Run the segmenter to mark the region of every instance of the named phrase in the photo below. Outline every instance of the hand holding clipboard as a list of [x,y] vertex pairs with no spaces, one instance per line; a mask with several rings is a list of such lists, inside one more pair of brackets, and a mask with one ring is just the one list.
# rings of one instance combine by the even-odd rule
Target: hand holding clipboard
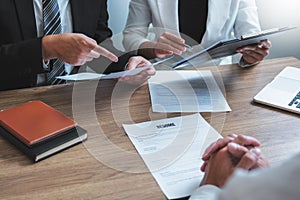
[[[202,58],[205,59],[208,57],[203,55],[208,54],[211,59],[214,59],[232,55],[238,53],[237,50],[242,50],[245,54],[248,50],[250,53],[251,49],[249,49],[252,45],[257,46],[262,45],[269,45],[260,41],[267,40],[272,36],[276,34],[297,28],[295,27],[283,27],[285,28],[280,28],[270,29],[263,31],[254,34],[244,35],[239,38],[228,40],[223,40],[216,43],[189,56],[178,61],[174,63],[173,62],[172,68],[177,69],[182,68],[186,66],[188,62],[193,61],[197,59],[197,62],[201,62]],[[248,49],[243,49],[244,48],[241,47],[246,47],[249,46]]]

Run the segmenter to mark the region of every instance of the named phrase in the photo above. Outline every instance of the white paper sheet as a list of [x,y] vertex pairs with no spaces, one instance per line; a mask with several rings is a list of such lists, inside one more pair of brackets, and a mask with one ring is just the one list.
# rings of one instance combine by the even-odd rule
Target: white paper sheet
[[152,174],[162,190],[168,199],[174,199],[189,196],[199,185],[204,174],[199,170],[203,162],[201,159],[202,154],[209,144],[222,136],[218,133],[197,113],[192,115],[153,121],[130,125],[123,125],[124,128],[131,141],[143,159],[149,170]]
[[229,106],[214,78],[211,71],[180,70],[178,71],[157,71],[155,75],[148,80],[149,84],[149,88],[151,97],[152,108],[153,112],[216,112],[231,111]]
[[65,80],[78,81],[88,80],[101,79],[111,79],[118,78],[131,75],[135,75],[146,69],[150,68],[152,66],[148,65],[150,66],[146,66],[129,70],[118,72],[107,74],[102,74],[86,72],[75,74],[71,75],[61,76],[56,77],[56,78]]

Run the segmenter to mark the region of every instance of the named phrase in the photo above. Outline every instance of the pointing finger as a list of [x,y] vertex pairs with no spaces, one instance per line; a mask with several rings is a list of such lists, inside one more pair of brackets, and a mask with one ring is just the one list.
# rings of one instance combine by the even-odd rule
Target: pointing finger
[[101,54],[98,52],[93,50],[91,51],[90,52],[87,56],[87,57],[94,58],[99,58]]
[[118,57],[114,54],[102,47],[98,45],[93,49],[93,50],[99,53],[103,56],[109,59],[114,62],[118,62]]

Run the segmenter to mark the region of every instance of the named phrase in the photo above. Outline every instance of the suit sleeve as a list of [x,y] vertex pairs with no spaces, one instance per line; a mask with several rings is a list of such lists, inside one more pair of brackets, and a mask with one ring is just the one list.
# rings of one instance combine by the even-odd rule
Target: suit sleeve
[[107,0],[102,0],[100,4],[100,9],[99,16],[97,22],[97,26],[96,31],[94,37],[95,40],[99,43],[100,43],[109,38],[112,36],[112,32],[108,26],[108,17],[109,19],[107,8]]
[[0,47],[0,61],[1,65],[0,82],[0,90],[5,89],[10,89],[22,87],[28,87],[32,86],[36,84],[36,74],[43,72],[42,57],[42,50],[41,37],[36,39],[27,40],[16,43],[8,44],[2,44]]

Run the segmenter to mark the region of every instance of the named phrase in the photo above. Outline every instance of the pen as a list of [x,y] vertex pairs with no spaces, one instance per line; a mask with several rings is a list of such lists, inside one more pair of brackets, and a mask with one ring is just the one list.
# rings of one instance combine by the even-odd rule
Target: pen
[[[158,59],[157,61],[153,62],[149,65],[146,65],[142,67],[145,68],[145,69],[151,67],[151,66],[155,66],[160,64],[173,58],[175,56],[173,55],[170,56],[162,59]],[[126,70],[128,65],[128,62],[127,62],[124,68],[124,70]]]
[[188,49],[192,49],[192,46],[189,45],[185,43],[182,43],[184,44],[180,44],[186,47]]
[[180,43],[173,41],[175,43],[179,45],[183,46],[187,48],[187,50],[190,50],[188,51],[192,50],[193,47],[185,43]]
[[162,63],[173,58],[175,56],[173,55],[170,56],[163,59],[159,59],[158,61],[152,63],[152,66],[154,66]]

